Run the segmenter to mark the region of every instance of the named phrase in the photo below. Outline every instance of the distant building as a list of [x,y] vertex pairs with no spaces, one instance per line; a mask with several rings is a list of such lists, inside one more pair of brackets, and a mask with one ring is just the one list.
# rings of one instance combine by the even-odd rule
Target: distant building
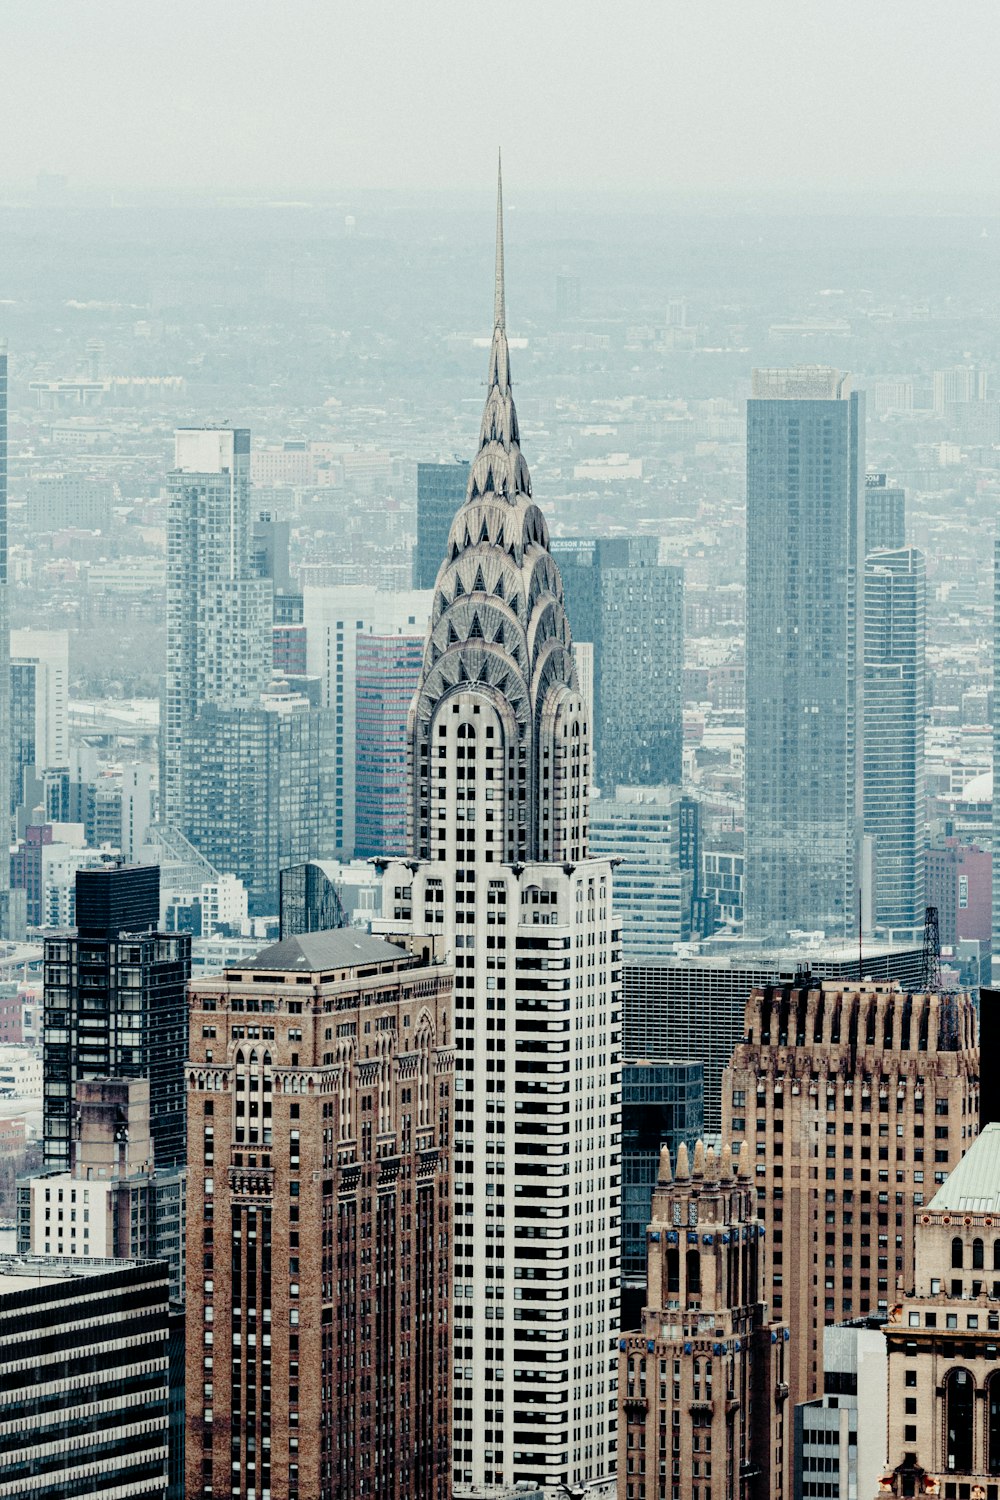
[[282,939],[318,931],[327,931],[349,925],[347,914],[337,888],[337,879],[343,867],[339,863],[314,860],[283,868],[280,877],[280,935]]
[[913,1276],[913,1220],[968,1149],[978,1114],[980,1064],[975,1007],[967,994],[910,993],[893,984],[846,985],[829,981],[777,986],[754,992],[746,1006],[745,1036],[735,1050],[723,1083],[723,1137],[747,1144],[755,1166],[760,1215],[767,1227],[762,1270],[770,1306],[789,1323],[792,1339],[788,1380],[792,1403],[810,1401],[822,1392],[822,1327],[867,1315],[887,1315]]
[[622,1165],[621,1227],[622,1231],[621,1277],[624,1328],[631,1326],[628,1308],[639,1318],[646,1285],[646,1234],[662,1146],[667,1146],[674,1157],[683,1142],[691,1149],[703,1135],[703,1067],[699,1060],[664,1060],[653,1062],[640,1059],[622,1063],[621,1161]]
[[0,835],[0,939],[15,939],[23,936],[24,916],[24,899],[19,891],[12,890],[10,863],[8,856],[12,830],[11,746],[12,742],[10,659],[10,613],[8,583],[7,446],[8,420],[8,358],[6,340],[0,338]]
[[924,556],[916,547],[870,553],[864,567],[864,832],[872,840],[873,860],[872,916],[876,925],[885,929],[911,928],[922,923],[925,907],[924,874],[926,803],[924,769],[925,697],[926,576]]
[[991,942],[992,855],[975,844],[965,844],[955,838],[947,838],[925,850],[927,902],[938,909],[940,941],[943,947],[952,947],[965,940],[977,940],[985,951]]
[[185,1100],[184,1067],[186,1028],[185,986],[190,974],[190,937],[159,932],[159,869],[153,865],[80,871],[76,878],[76,930],[45,939],[44,1126],[46,1166],[69,1170],[73,1130],[72,1107],[76,1082],[103,1077],[139,1077],[148,1079],[155,1158],[159,1166],[179,1166],[185,1160]]
[[69,636],[67,631],[13,630],[10,635],[11,770],[10,774],[11,812],[21,803],[24,791],[24,773],[30,766],[40,770],[67,765],[69,760],[68,688],[69,684]]
[[605,791],[617,786],[679,784],[681,779],[684,576],[681,567],[659,563],[659,540],[653,536],[615,539],[552,538],[551,551],[561,573],[566,608],[574,640],[594,644],[594,753],[597,784]]
[[622,921],[622,951],[627,961],[668,956],[674,944],[690,938],[693,872],[680,866],[681,794],[676,787],[617,787],[612,794],[592,799],[590,807],[591,849],[595,855],[622,859],[615,878],[615,907]]
[[887,1348],[882,1317],[871,1317],[824,1327],[823,1352],[823,1395],[794,1408],[795,1426],[792,1500],[809,1500],[813,1497],[875,1499],[885,1464],[887,1409]]
[[785,1494],[786,1466],[791,1456],[787,1377],[789,1329],[769,1312],[761,1270],[763,1229],[758,1217],[751,1158],[745,1146],[736,1157],[726,1145],[719,1158],[699,1140],[690,1161],[687,1146],[680,1146],[673,1171],[668,1147],[662,1150],[647,1235],[648,1293],[639,1328],[620,1339],[618,1395],[619,1419],[618,1500],[694,1500],[772,1500]]
[[360,634],[356,644],[355,832],[354,853],[359,858],[406,853],[407,718],[423,665],[424,635],[388,635]]
[[27,487],[26,525],[33,534],[66,530],[97,531],[106,534],[111,530],[113,511],[113,493],[110,481],[63,474],[35,479]]
[[66,1500],[67,1496],[127,1495],[138,1500],[163,1500],[168,1478],[168,1328],[167,1269],[160,1263],[127,1259],[78,1260],[44,1256],[0,1257],[0,1500]]
[[866,475],[865,488],[865,549],[866,555],[878,550],[888,549],[898,551],[906,547],[905,524],[905,511],[906,493],[903,488],[888,483],[886,474],[870,472]]
[[992,1500],[1000,1482],[1000,1377],[997,1359],[1000,1321],[1000,1125],[991,1122],[971,1144],[965,1155],[916,1218],[915,1268],[884,1329],[888,1346],[888,1459],[878,1493],[892,1496],[937,1495],[946,1500],[969,1496]]
[[702,930],[707,937],[720,927],[743,928],[744,844],[742,833],[714,835],[701,850],[700,898],[703,914]]
[[[995,705],[1000,705],[1000,537],[994,543],[993,600],[993,696]],[[992,902],[992,979],[995,987],[1000,981],[1000,878],[993,880]],[[992,830],[992,849],[1000,851],[1000,796],[991,796]],[[1000,711],[995,711],[993,719],[993,768],[1000,767]]]
[[[217,979],[193,983],[190,993],[187,1368],[187,1495],[357,1496],[406,1494],[417,1500],[446,1500],[452,1493],[450,1445],[453,1240],[450,1182],[454,1124],[454,1055],[451,1033],[452,970],[420,951],[434,942],[417,940],[414,952],[352,929],[288,937]],[[210,1400],[204,1392],[204,1329],[215,1335]]]
[[413,587],[416,591],[433,589],[446,549],[447,540],[454,515],[464,500],[468,481],[469,465],[464,460],[450,463],[417,463],[417,538],[413,556]]
[[858,715],[863,621],[861,606],[865,533],[864,399],[838,370],[808,366],[792,370],[755,370],[747,415],[747,567],[745,841],[745,928],[759,938],[788,928],[822,929],[832,938],[857,931],[862,819],[862,726]]

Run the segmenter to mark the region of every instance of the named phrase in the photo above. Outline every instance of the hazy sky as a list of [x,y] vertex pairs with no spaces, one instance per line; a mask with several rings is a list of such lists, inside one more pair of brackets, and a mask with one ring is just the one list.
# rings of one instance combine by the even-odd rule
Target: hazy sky
[[1000,114],[995,95],[1000,26],[998,0],[826,0],[617,0],[488,0],[95,0],[0,0],[0,181],[25,184],[40,170],[68,172],[74,185],[229,187],[236,190],[384,187],[464,188],[479,185],[501,143],[511,188],[803,188],[995,191],[1000,153]]

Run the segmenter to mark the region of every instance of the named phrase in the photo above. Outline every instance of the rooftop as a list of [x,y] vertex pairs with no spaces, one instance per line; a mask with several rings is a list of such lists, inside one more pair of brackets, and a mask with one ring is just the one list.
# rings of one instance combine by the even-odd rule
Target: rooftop
[[962,1213],[1000,1213],[1000,1121],[987,1124],[926,1207],[933,1212],[948,1211]]
[[242,969],[257,970],[314,972],[372,964],[395,963],[410,957],[406,950],[381,938],[350,928],[339,928],[288,937],[264,949],[252,961],[238,965]]

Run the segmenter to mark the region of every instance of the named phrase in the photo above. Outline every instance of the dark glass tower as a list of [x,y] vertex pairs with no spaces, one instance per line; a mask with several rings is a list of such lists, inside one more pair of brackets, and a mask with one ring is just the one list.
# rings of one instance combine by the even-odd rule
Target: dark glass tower
[[863,396],[850,392],[848,378],[832,368],[804,367],[794,370],[755,370],[747,421],[747,613],[745,881],[745,930],[758,937],[779,936],[791,929],[822,930],[832,937],[857,931],[862,804],[861,687],[863,657],[863,610],[858,606],[863,574],[865,481]]
[[141,866],[79,871],[76,877],[77,931],[45,938],[44,969],[43,1113],[46,1167],[69,1170],[72,1097],[77,1080],[107,1077],[140,1077],[149,1079],[151,1126],[155,1161],[158,1167],[181,1166],[186,1158],[184,1063],[187,1037],[185,987],[191,971],[190,936],[159,933],[159,868]]
[[445,550],[454,515],[464,501],[468,482],[469,464],[463,460],[450,463],[419,463],[417,467],[417,540],[413,561],[413,588],[418,589],[433,589]]

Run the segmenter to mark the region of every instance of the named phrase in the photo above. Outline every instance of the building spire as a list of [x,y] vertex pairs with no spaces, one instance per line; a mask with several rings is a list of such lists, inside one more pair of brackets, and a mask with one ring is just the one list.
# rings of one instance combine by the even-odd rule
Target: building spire
[[502,179],[502,164],[499,149],[498,151],[497,219],[496,227],[495,288],[494,327],[505,331],[505,305]]

